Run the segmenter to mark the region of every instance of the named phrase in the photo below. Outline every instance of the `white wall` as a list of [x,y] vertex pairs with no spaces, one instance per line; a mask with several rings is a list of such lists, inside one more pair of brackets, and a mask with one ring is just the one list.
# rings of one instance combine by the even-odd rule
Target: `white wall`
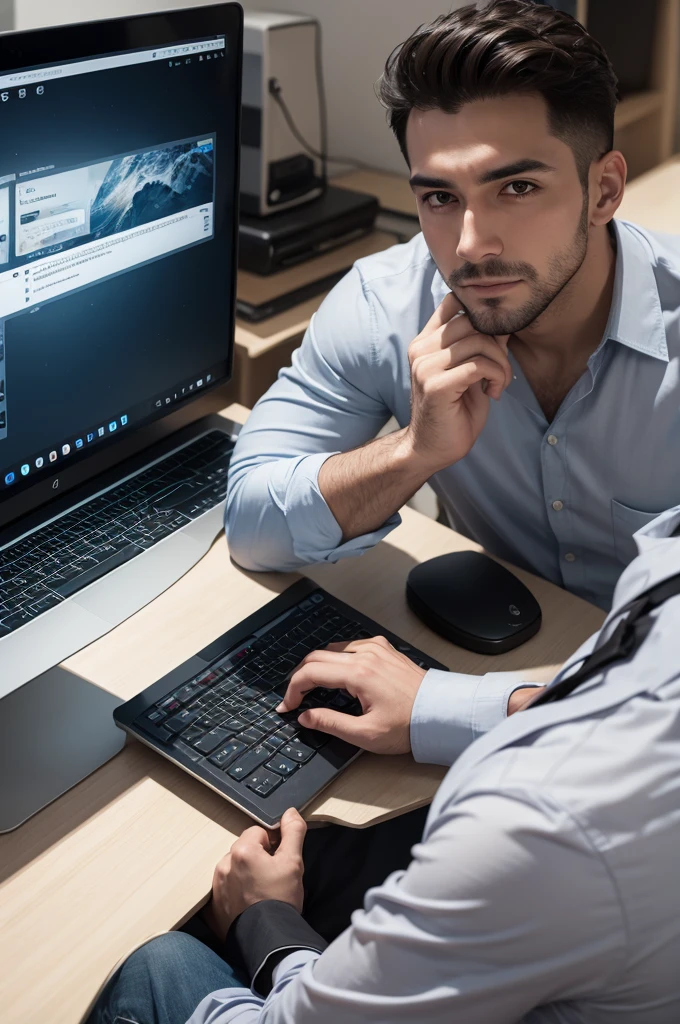
[[14,0],[15,16],[15,29],[27,29],[42,26],[120,16],[168,9],[174,7],[186,7],[198,5],[205,0]]
[[[386,125],[384,112],[374,96],[373,85],[381,72],[389,52],[419,24],[462,5],[469,0],[242,0],[246,10],[260,9],[303,12],[318,17],[323,29],[323,53],[329,117],[329,146],[333,155],[352,157],[382,169],[403,173],[404,165],[395,140]],[[107,17],[200,4],[201,0],[15,0],[15,28],[29,28],[45,25]],[[4,4],[9,0],[0,0],[0,13]]]

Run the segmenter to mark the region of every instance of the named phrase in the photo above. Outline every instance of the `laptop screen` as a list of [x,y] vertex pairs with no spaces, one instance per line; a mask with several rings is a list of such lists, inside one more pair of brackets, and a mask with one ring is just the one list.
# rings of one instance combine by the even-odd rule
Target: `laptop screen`
[[[237,36],[226,32],[176,39],[165,30],[157,41],[0,72],[0,481],[0,501],[110,445],[147,422],[167,414],[228,377],[231,367],[238,106],[234,88],[238,69]],[[149,18],[124,36],[137,40],[155,19]],[[81,45],[86,25],[72,28]],[[68,27],[54,37],[69,42]],[[90,26],[98,38],[107,38],[100,27]],[[108,36],[120,45],[121,32]]]

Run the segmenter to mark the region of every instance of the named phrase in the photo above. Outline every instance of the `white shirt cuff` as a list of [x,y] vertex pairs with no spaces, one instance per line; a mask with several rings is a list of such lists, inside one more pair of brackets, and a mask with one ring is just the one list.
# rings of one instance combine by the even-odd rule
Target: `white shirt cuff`
[[449,766],[475,739],[487,732],[506,718],[509,697],[517,689],[538,684],[525,681],[520,672],[499,672],[478,676],[432,669],[427,672],[418,691],[411,714],[410,737],[412,751],[415,761]]

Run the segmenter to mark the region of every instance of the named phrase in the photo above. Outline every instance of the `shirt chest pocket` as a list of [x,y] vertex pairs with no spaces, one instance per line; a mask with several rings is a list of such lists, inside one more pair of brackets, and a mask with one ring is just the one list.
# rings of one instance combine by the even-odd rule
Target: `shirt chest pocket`
[[615,548],[617,556],[626,566],[638,555],[637,546],[633,538],[633,534],[658,516],[662,510],[654,512],[647,512],[634,509],[612,499],[611,504],[612,524]]

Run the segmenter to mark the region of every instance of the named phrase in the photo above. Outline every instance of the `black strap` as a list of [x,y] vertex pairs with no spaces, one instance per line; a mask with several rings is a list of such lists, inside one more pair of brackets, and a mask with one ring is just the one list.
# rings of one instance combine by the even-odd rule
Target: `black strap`
[[545,689],[528,705],[527,709],[553,702],[565,698],[597,672],[613,662],[627,659],[642,645],[652,626],[651,612],[672,597],[680,594],[680,573],[653,587],[629,604],[627,617],[621,620],[609,639],[590,654],[574,674]]

